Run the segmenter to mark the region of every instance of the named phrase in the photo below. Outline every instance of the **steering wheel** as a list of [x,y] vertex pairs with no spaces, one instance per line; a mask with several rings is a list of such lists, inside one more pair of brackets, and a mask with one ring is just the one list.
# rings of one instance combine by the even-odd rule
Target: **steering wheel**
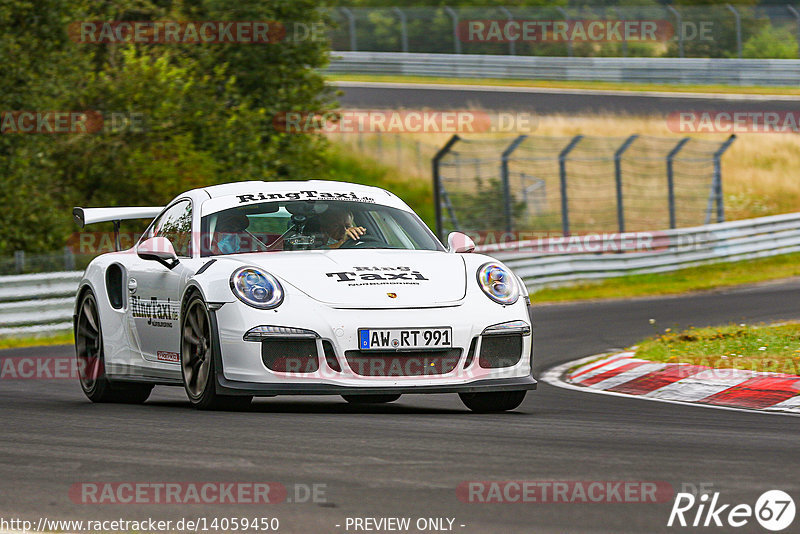
[[346,240],[339,248],[341,249],[348,248],[365,248],[369,245],[384,245],[383,241],[379,238],[373,235],[364,234],[359,240],[355,241],[351,239]]

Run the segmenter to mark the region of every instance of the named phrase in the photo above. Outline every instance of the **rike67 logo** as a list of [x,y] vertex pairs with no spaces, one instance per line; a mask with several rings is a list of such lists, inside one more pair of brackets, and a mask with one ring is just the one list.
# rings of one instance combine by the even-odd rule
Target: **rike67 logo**
[[668,521],[667,526],[695,527],[724,526],[738,528],[750,524],[754,519],[765,529],[775,532],[782,531],[791,525],[794,521],[796,510],[794,501],[786,492],[779,490],[770,490],[760,495],[754,506],[743,503],[735,505],[721,502],[719,491],[710,495],[705,493],[697,497],[691,493],[677,493]]

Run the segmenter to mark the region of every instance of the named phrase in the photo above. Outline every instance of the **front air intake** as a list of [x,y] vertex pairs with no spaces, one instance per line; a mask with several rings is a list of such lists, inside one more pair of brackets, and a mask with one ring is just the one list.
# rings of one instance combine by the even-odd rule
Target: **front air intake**
[[315,339],[272,338],[261,341],[261,356],[264,364],[270,371],[292,373],[313,373],[319,369],[319,359]]
[[495,335],[483,336],[479,353],[478,362],[480,367],[490,369],[497,368],[512,367],[521,361],[523,345],[523,336],[518,334],[505,334],[503,335]]

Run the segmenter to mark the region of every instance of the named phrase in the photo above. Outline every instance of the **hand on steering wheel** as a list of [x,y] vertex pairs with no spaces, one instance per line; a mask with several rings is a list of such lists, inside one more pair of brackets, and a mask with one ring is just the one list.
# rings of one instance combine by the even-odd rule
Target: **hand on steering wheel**
[[346,229],[345,234],[342,241],[346,241],[346,240],[350,239],[354,241],[358,241],[361,237],[366,234],[366,228],[358,226],[354,226]]
[[346,236],[343,240],[339,248],[355,248],[372,244],[373,245],[382,243],[380,239],[373,235],[366,235],[362,234],[360,238],[356,240],[351,239]]

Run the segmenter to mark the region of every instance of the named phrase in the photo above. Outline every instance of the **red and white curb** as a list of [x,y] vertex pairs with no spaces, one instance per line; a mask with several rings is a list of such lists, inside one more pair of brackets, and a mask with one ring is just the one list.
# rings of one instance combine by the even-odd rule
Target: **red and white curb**
[[551,385],[582,391],[622,396],[635,396],[643,399],[718,408],[800,415],[800,376],[777,373],[751,371],[732,369],[719,369],[682,363],[658,363],[636,358],[634,352],[625,351],[606,355],[592,356],[564,364],[549,370],[540,378]]

